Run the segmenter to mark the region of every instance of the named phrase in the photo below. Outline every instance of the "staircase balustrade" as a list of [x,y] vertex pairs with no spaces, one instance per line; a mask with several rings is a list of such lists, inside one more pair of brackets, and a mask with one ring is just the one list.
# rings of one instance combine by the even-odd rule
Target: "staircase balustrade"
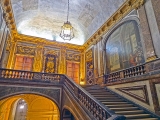
[[[66,75],[65,78],[66,76],[64,83],[64,84],[77,99],[79,102],[80,103],[94,116],[97,120],[106,120],[112,116],[114,116],[115,120],[122,120],[123,117],[123,120],[124,120],[124,117],[122,116],[117,115],[107,107],[102,104],[97,100],[90,94],[86,91],[80,86],[75,83],[69,78]],[[116,116],[118,117],[115,118],[115,116]]]
[[143,65],[140,65],[132,67],[122,70],[115,72],[105,75],[104,79],[106,80],[104,80],[105,84],[110,83],[111,83],[115,82],[120,81],[125,78],[128,78],[142,75],[146,73],[145,64],[141,64]]
[[[80,103],[81,106],[89,112],[95,117],[95,119],[99,120],[103,120],[112,119],[112,116],[114,116],[114,120],[124,120],[124,116],[120,116],[116,114],[111,110],[99,102],[90,94],[86,91],[80,86],[73,82],[73,80],[72,80],[65,75],[61,74],[54,74],[46,73],[34,72],[17,70],[7,69],[0,68],[0,80],[12,80],[17,81],[15,80],[25,81],[42,82],[46,81],[50,83],[50,82],[53,83],[55,82],[60,85],[65,85],[70,92],[76,99],[78,103]],[[118,79],[119,78],[119,74],[116,74],[114,77],[114,79]]]

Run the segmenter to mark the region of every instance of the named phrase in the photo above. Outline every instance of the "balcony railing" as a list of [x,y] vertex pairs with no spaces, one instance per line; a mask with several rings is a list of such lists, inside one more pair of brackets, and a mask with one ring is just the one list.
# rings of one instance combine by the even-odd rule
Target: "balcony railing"
[[145,64],[141,64],[143,65],[140,65],[132,67],[122,70],[118,71],[105,75],[105,81],[104,79],[105,84],[109,83],[118,82],[116,81],[121,81],[123,79],[127,78],[134,77],[138,76],[143,75],[146,73],[146,69]]
[[5,79],[9,79],[12,80],[10,79],[19,80],[30,80],[35,81],[37,80],[43,82],[49,81],[50,82],[59,82],[62,78],[63,80],[62,76],[64,75],[60,74],[56,74],[44,73],[35,72],[25,71],[18,70],[6,69],[2,69],[1,67],[0,72],[0,78],[3,79],[1,78]]
[[72,80],[65,75],[61,74],[57,74],[43,73],[37,72],[23,71],[17,70],[5,69],[1,68],[0,71],[0,80],[8,80],[21,81],[40,82],[44,82],[55,83],[66,87],[68,90],[74,97],[79,104],[86,110],[98,120],[103,120],[112,119],[113,116],[114,118],[114,120],[125,120],[125,117],[123,116],[116,115],[115,113],[105,106],[97,101],[93,96],[86,91],[80,86],[73,82],[73,80]]

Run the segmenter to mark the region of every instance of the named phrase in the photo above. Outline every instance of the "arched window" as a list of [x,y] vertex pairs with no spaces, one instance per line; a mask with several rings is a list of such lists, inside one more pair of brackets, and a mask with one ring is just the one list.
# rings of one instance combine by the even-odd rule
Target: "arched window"
[[125,22],[119,26],[115,29],[113,31],[109,36],[107,40],[106,46],[107,60],[107,71],[109,72],[113,72],[118,70],[123,69],[130,67],[135,66],[144,62],[144,58],[141,41],[140,36],[140,35],[137,22],[135,20],[131,20],[126,22]]

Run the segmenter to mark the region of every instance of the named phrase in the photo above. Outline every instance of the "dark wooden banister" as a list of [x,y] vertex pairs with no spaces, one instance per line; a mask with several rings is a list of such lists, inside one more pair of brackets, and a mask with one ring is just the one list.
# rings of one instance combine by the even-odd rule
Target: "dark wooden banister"
[[23,81],[23,80],[27,81],[45,82],[55,83],[61,85],[65,85],[70,92],[74,95],[82,106],[92,114],[95,118],[95,119],[102,120],[125,120],[125,117],[120,115],[117,115],[111,110],[104,105],[97,101],[97,99],[95,98],[80,86],[73,82],[70,78],[65,75],[61,74],[56,74],[44,73],[27,71],[15,70],[10,69],[6,69],[0,68],[0,79],[5,80],[9,79],[10,80],[19,80]]

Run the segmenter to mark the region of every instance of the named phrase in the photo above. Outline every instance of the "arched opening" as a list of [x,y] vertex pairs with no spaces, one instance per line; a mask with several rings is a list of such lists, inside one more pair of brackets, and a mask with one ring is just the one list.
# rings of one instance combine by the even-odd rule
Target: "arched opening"
[[55,102],[54,102],[47,98],[42,96],[31,94],[23,94],[21,95],[17,95],[10,97],[7,98],[0,101],[0,120],[59,120],[60,118],[60,112],[58,107]]
[[65,109],[64,108],[62,115],[62,120],[76,120],[73,115],[69,110]]
[[129,20],[120,25],[114,29],[108,37],[107,39],[106,48],[107,66],[107,70],[106,72],[108,73],[123,69],[138,65],[144,63],[144,57],[141,40],[138,24],[135,20]]
[[28,107],[28,105],[24,99],[18,99],[14,104],[13,109],[12,107],[12,112],[11,113],[15,120],[26,120],[27,113]]

